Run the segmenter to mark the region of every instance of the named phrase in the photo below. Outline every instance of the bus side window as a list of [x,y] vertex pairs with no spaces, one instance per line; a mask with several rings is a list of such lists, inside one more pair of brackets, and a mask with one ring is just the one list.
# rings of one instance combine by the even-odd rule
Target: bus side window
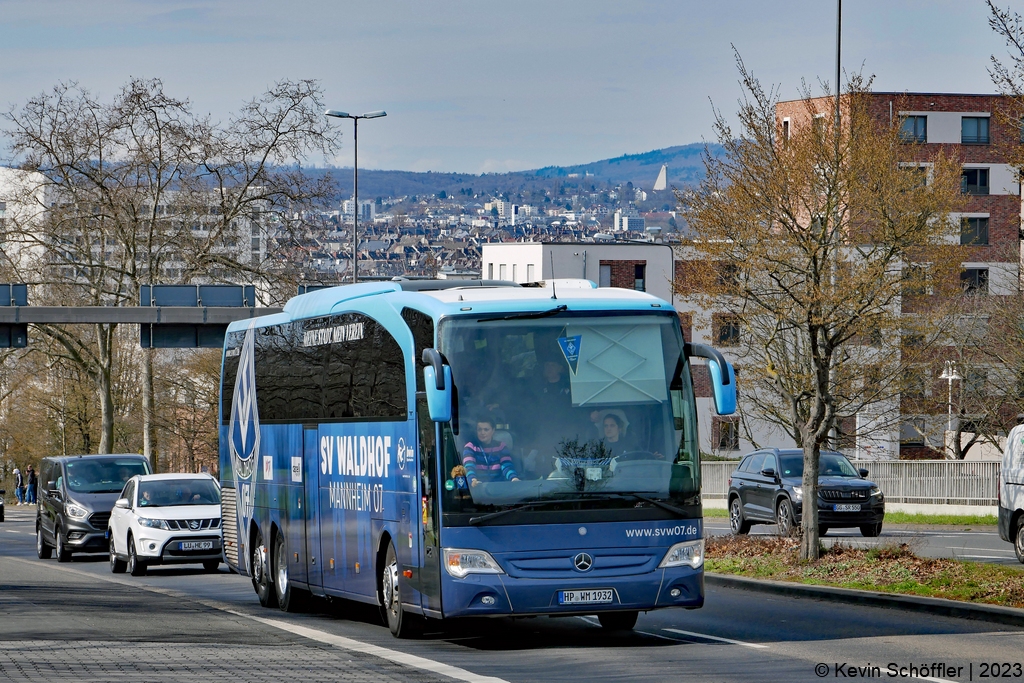
[[402,309],[401,314],[413,335],[414,341],[414,362],[416,381],[416,392],[424,391],[422,368],[422,353],[425,348],[434,348],[434,323],[431,317],[415,309],[406,307]]

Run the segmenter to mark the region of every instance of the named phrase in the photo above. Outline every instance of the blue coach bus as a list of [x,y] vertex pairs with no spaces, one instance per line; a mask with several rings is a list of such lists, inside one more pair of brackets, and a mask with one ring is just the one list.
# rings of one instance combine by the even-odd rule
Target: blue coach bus
[[703,533],[697,427],[689,357],[707,357],[717,413],[732,414],[736,401],[734,371],[715,349],[683,342],[677,315],[669,303],[639,291],[596,287],[589,281],[554,281],[531,287],[505,283],[401,280],[329,288],[294,297],[280,314],[230,324],[223,352],[220,452],[225,562],[251,580],[262,604],[294,611],[309,595],[338,597],[379,605],[393,634],[402,638],[422,627],[426,618],[596,614],[606,629],[632,629],[639,611],[668,607],[698,608],[703,604]]

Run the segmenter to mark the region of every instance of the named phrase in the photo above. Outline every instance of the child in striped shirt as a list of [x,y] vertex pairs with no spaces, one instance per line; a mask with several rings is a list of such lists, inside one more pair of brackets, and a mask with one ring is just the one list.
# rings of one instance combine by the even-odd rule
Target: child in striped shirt
[[510,449],[504,442],[495,443],[493,439],[495,431],[493,418],[480,418],[476,425],[476,440],[468,441],[463,451],[462,460],[466,470],[466,476],[471,486],[476,487],[480,482],[505,481],[519,481],[519,477],[513,466]]

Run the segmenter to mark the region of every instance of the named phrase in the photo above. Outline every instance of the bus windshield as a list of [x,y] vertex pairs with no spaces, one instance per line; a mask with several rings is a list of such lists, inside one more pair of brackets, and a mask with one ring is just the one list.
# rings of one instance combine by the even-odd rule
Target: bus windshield
[[440,348],[451,366],[457,397],[457,414],[442,428],[442,503],[446,525],[513,522],[514,516],[506,513],[516,509],[578,511],[656,508],[660,514],[682,515],[681,507],[698,502],[700,471],[692,385],[677,316],[663,314],[579,313],[557,309],[546,317],[533,314],[509,315],[498,318],[460,317],[441,323]]

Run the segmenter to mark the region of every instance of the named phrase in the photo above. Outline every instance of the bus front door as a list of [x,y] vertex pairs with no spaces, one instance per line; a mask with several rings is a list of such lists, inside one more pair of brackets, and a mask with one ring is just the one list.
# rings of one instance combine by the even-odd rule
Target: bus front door
[[317,427],[303,427],[303,483],[304,493],[303,500],[304,512],[301,516],[304,521],[305,555],[309,589],[314,595],[323,596],[323,562],[321,557],[320,526],[320,473],[318,447],[319,441]]
[[441,617],[440,558],[439,529],[437,438],[437,424],[430,419],[425,397],[417,400],[417,408],[420,478],[420,509],[422,536],[420,545],[421,553],[419,590],[421,595],[423,609],[435,612],[437,617]]

